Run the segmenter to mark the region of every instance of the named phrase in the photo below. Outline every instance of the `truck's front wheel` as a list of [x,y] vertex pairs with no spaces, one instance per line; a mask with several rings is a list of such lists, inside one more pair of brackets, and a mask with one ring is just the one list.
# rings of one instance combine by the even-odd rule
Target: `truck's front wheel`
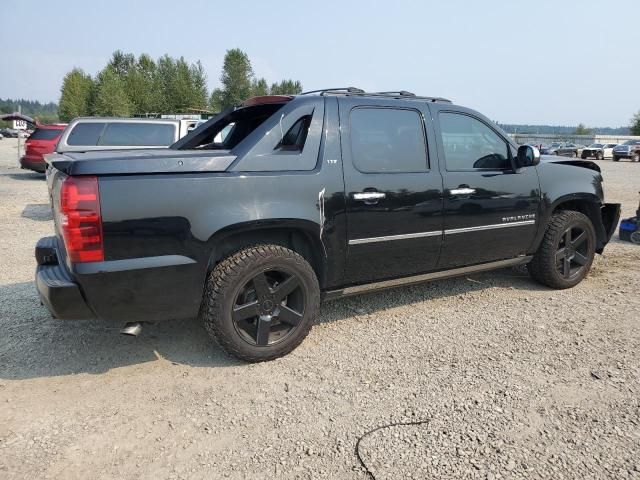
[[201,310],[201,316],[208,333],[230,354],[247,361],[256,362],[274,359],[287,354],[297,347],[308,334],[319,310],[320,293],[317,278],[314,271],[307,261],[297,253],[278,245],[259,245],[244,249],[226,258],[217,265],[208,277]]
[[589,271],[595,255],[595,243],[596,237],[593,225],[589,218],[580,212],[567,210],[553,213],[542,241],[533,259],[529,265],[529,270],[533,278],[543,284],[556,289],[563,289],[575,286],[585,278]]

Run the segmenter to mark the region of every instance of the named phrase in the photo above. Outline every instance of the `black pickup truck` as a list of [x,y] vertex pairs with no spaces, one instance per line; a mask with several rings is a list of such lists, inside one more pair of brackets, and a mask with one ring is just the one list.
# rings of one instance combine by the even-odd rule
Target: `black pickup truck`
[[272,359],[290,352],[305,338],[315,319],[322,299],[528,263],[532,278],[552,288],[570,288],[586,277],[596,253],[602,253],[618,222],[619,204],[605,204],[600,169],[594,162],[541,156],[534,147],[518,147],[502,130],[481,114],[440,98],[420,97],[404,91],[372,93],[352,88],[323,90],[295,96],[256,97],[219,114],[167,149],[56,154],[48,156],[47,178],[57,235],[41,239],[36,247],[36,284],[42,300],[55,317],[128,323],[127,331],[136,332],[141,323],[200,316],[212,337],[228,352],[250,362]]

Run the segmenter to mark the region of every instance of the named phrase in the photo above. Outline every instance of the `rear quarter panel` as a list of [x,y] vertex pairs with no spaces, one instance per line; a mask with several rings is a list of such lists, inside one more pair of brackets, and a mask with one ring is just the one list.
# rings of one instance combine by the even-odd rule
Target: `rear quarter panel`
[[103,265],[77,265],[73,270],[91,306],[102,319],[127,321],[127,317],[135,314],[136,321],[150,321],[192,317],[197,314],[210,261],[221,238],[235,231],[256,231],[255,242],[260,243],[260,229],[287,226],[304,230],[320,241],[329,285],[340,281],[344,264],[345,244],[344,187],[339,147],[337,105],[331,98],[325,114],[333,120],[332,127],[317,130],[324,140],[316,150],[317,166],[309,171],[174,173],[168,174],[100,176],[99,181],[105,248],[105,261]]

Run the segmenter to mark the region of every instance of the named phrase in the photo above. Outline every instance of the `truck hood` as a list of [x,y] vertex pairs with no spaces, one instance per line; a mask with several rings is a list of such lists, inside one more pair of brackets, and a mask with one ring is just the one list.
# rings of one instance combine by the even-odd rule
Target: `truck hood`
[[53,167],[69,175],[120,175],[154,173],[224,172],[232,163],[237,158],[227,150],[175,150],[163,148],[158,149],[130,150],[107,150],[78,153],[74,152],[46,154],[44,159]]
[[541,155],[540,160],[540,164],[560,164],[573,166],[580,167],[596,171],[597,172],[601,172],[601,170],[597,163],[587,160],[567,158],[568,157],[561,157],[553,155]]

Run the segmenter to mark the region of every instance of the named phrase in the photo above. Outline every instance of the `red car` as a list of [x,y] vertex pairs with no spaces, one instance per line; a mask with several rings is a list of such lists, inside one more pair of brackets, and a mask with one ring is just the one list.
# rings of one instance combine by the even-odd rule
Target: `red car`
[[46,164],[43,156],[54,151],[59,138],[66,127],[66,124],[54,124],[50,125],[39,125],[36,129],[25,142],[25,154],[20,160],[21,168],[43,173],[46,169]]

